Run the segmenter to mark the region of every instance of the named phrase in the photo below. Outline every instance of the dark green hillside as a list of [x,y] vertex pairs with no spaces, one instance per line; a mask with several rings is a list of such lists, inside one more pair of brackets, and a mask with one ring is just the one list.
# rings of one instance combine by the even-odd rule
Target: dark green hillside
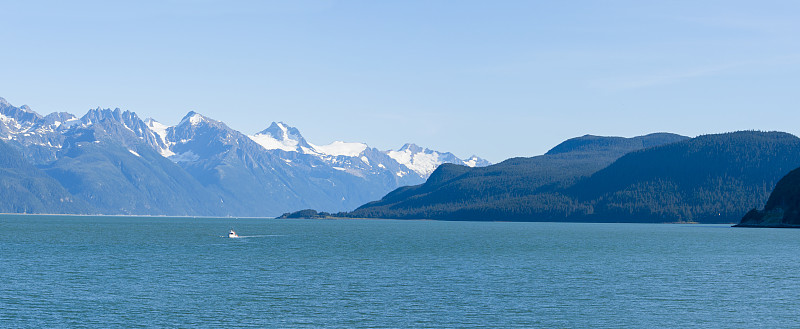
[[570,139],[559,144],[547,152],[546,155],[551,155],[567,153],[595,153],[602,150],[624,152],[628,152],[672,143],[689,139],[688,137],[667,133],[655,133],[644,136],[632,138],[614,137],[610,137],[587,135],[580,137]]
[[495,165],[481,168],[471,168],[455,165],[441,165],[431,176],[425,184],[397,189],[378,201],[367,204],[346,215],[354,217],[423,218],[465,220],[493,219],[498,220],[531,220],[534,216],[540,220],[562,217],[575,211],[587,211],[558,192],[578,179],[603,168],[624,154],[649,146],[675,142],[688,138],[672,134],[653,134],[634,138],[583,136],[566,141],[544,155],[530,158],[514,158]]
[[792,171],[779,181],[769,198],[764,209],[760,211],[755,209],[752,210],[745,215],[738,226],[749,227],[800,227],[800,168]]
[[800,166],[800,139],[787,133],[748,131],[704,136],[688,140],[672,135],[651,135],[636,139],[621,139],[586,136],[564,142],[543,156],[513,159],[489,167],[472,169],[456,166],[441,166],[425,184],[397,189],[380,200],[367,204],[343,216],[381,218],[422,218],[460,220],[651,222],[694,221],[708,223],[735,222],[748,210],[764,203],[778,180],[792,169]]
[[0,213],[49,213],[80,214],[92,212],[91,207],[80,199],[73,196],[55,180],[26,161],[18,151],[4,142],[0,141]]
[[800,139],[792,135],[778,132],[747,132],[700,136],[690,140],[631,153],[619,159],[613,164],[571,187],[565,192],[580,202],[590,204],[594,214],[587,214],[586,219],[606,221],[696,221],[709,223],[720,222],[735,222],[748,210],[764,203],[778,180],[792,169],[800,165]]

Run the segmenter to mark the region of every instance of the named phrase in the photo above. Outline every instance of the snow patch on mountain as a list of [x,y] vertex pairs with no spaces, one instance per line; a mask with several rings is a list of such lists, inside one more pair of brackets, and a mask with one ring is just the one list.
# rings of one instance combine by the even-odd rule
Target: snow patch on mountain
[[355,157],[362,153],[368,146],[362,143],[351,143],[339,141],[334,141],[333,143],[326,145],[322,145],[320,146],[312,144],[314,150],[318,153],[326,155],[335,156],[342,156]]
[[388,151],[387,155],[399,163],[424,176],[430,175],[442,162],[439,158],[439,153],[434,151],[429,153],[421,152],[413,152],[410,148],[406,148],[399,151]]
[[155,133],[156,133],[161,140],[166,146],[167,143],[167,131],[170,127],[159,122],[151,118],[144,119],[144,121],[147,126]]
[[159,147],[159,153],[165,157],[170,157],[176,154],[170,150],[170,145],[175,144],[167,140],[168,129],[172,127],[163,124],[151,118],[147,118],[144,122],[151,131],[160,139],[164,146],[165,147]]
[[2,114],[0,114],[0,121],[6,124],[12,123],[13,121],[15,124],[15,120],[6,116]]
[[177,163],[184,162],[194,162],[200,160],[200,156],[196,154],[190,150],[179,154],[176,154],[170,157],[170,160]]
[[279,140],[268,134],[257,133],[259,134],[248,136],[248,137],[255,142],[263,147],[267,150],[281,150],[289,152],[298,151],[298,140],[286,139]]
[[72,117],[65,121],[64,122],[56,121],[57,125],[54,126],[60,130],[65,130],[71,128],[75,126],[80,125],[81,121],[80,118],[74,116],[70,116]]
[[203,117],[199,114],[194,114],[189,118],[190,122],[193,126],[196,125],[200,124],[203,120]]
[[464,163],[466,166],[473,167],[477,166],[480,159],[475,156],[473,156],[469,159],[464,161]]
[[23,125],[16,120],[15,118],[6,116],[2,114],[0,114],[0,121],[4,124],[9,128],[11,133],[17,134],[19,133],[26,132],[28,129],[23,128]]

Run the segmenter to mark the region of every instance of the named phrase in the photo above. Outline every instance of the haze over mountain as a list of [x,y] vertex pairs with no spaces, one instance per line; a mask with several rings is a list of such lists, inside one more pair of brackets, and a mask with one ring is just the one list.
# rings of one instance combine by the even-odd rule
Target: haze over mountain
[[18,151],[4,142],[0,140],[0,190],[2,194],[0,201],[0,213],[85,213],[90,211],[91,207],[84,201],[71,195],[68,191],[61,186],[58,181],[42,172],[26,161]]
[[[79,118],[69,113],[58,113],[42,116],[25,106],[15,107],[0,97],[0,140],[18,150],[19,156],[36,173],[56,180],[72,199],[86,201],[81,206],[63,211],[74,213],[233,216],[270,216],[301,207],[312,207],[334,211],[347,210],[374,199],[397,187],[423,182],[437,165],[448,162],[474,166],[487,165],[486,161],[476,157],[463,161],[451,154],[433,151],[408,144],[398,151],[380,151],[362,143],[335,142],[328,145],[314,145],[306,141],[297,129],[282,123],[273,123],[263,131],[248,137],[220,122],[191,111],[176,126],[166,126],[153,119],[141,120],[134,112],[95,108]],[[10,209],[47,213],[42,207],[24,207],[25,201],[16,200]],[[31,196],[27,202],[36,203]]]

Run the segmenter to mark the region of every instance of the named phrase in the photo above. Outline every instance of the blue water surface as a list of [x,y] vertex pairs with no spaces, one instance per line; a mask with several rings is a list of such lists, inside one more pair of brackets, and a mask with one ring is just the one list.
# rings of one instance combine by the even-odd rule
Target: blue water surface
[[[452,327],[797,327],[800,307],[800,229],[741,229],[718,225],[530,223],[367,220],[305,220],[59,216],[4,216],[0,216],[0,327],[343,327],[397,328]],[[230,240],[224,236],[233,227],[243,238]]]

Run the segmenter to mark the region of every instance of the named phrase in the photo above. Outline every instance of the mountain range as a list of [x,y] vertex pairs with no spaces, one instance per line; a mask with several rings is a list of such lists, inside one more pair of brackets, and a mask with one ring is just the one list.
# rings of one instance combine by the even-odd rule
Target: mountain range
[[[96,108],[79,117],[63,111],[42,116],[26,106],[15,107],[0,97],[0,213],[40,213],[201,216],[245,216],[268,217],[284,213],[286,217],[344,217],[464,220],[622,222],[682,222],[727,223],[741,219],[744,225],[795,225],[798,209],[795,189],[798,173],[788,174],[800,165],[800,138],[787,133],[750,131],[688,137],[663,132],[631,138],[586,135],[560,143],[542,156],[509,159],[493,165],[476,156],[464,159],[407,143],[397,150],[378,150],[363,143],[339,142],[319,146],[306,140],[298,129],[281,122],[273,122],[265,129],[248,136],[200,113],[190,112],[177,124],[169,127],[151,118],[141,120],[135,112]],[[765,204],[765,211],[750,210]]]
[[420,184],[443,162],[475,167],[486,166],[489,162],[476,156],[463,160],[450,153],[435,151],[409,143],[397,150],[382,151],[361,143],[334,142],[327,145],[315,145],[305,140],[297,129],[277,121],[256,134],[246,135],[199,113],[189,112],[177,125],[168,126],[150,118],[142,120],[134,112],[96,108],[80,117],[64,112],[41,115],[26,106],[15,107],[0,97],[0,149],[4,166],[0,180],[6,187],[2,193],[9,196],[0,201],[0,212],[160,215],[233,216],[273,216],[283,212],[304,207],[334,211],[348,210],[375,199],[400,186]]

